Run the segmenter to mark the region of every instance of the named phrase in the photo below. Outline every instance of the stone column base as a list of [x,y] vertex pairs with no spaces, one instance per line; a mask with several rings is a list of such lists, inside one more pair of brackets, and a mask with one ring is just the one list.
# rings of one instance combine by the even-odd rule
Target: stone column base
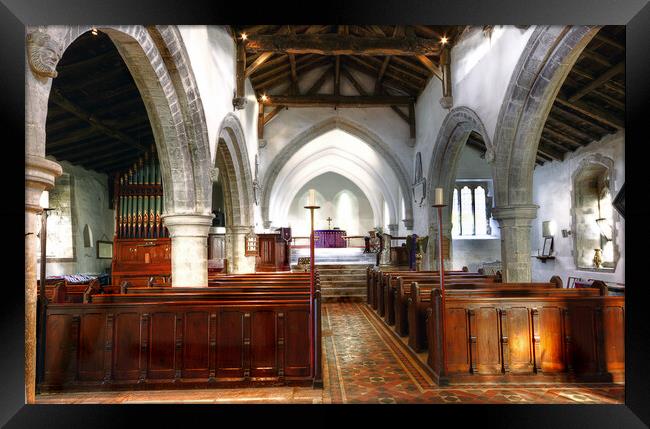
[[208,282],[207,269],[207,254],[208,246],[207,239],[213,216],[212,214],[167,214],[162,217],[164,225],[169,229],[172,245],[172,287],[207,287]]

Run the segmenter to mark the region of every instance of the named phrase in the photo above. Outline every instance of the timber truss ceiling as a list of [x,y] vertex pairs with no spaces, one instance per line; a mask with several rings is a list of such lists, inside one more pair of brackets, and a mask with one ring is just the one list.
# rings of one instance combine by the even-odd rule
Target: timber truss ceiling
[[[451,49],[468,26],[384,25],[245,25],[230,27],[235,42],[241,44],[245,53],[245,77],[250,79],[258,99],[266,95],[260,130],[284,109],[298,107],[327,107],[331,108],[388,106],[411,127],[411,136],[414,136],[414,103],[432,77],[442,80],[441,54],[443,47],[441,40],[445,37]],[[582,53],[566,79],[552,107],[540,139],[536,161],[538,165],[554,160],[563,160],[565,154],[624,127],[624,85],[625,31],[623,26],[604,26]],[[485,153],[486,148],[480,136],[473,132],[467,144]],[[320,78],[306,86],[302,79],[307,72],[320,68]],[[341,79],[346,79],[356,90],[356,95],[341,95]],[[363,87],[358,75],[365,75],[375,81],[374,88]],[[321,90],[328,81],[333,83],[331,92],[325,94]],[[488,38],[494,26],[482,26],[482,31]]]
[[[304,106],[341,107],[388,106],[414,130],[414,103],[432,77],[442,80],[440,59],[442,37],[446,37],[450,48],[468,27],[462,26],[429,26],[285,25],[231,26],[232,35],[238,43],[245,32],[245,76],[250,79],[257,96],[269,94],[261,128],[284,109]],[[154,145],[154,138],[143,101],[126,65],[108,36],[100,32],[95,36],[88,32],[78,38],[65,52],[57,67],[58,77],[53,80],[46,123],[46,154],[109,175],[130,167],[143,153]],[[567,77],[552,107],[542,133],[537,154],[537,163],[563,159],[565,154],[624,127],[625,75],[625,30],[623,26],[605,26],[590,42]],[[356,91],[356,95],[340,95],[340,79],[346,79]],[[318,79],[307,87],[302,79],[308,71],[320,69]],[[485,152],[485,146],[479,135],[471,135],[467,144]],[[375,81],[374,88],[362,87],[360,74]],[[323,94],[321,90],[328,80],[333,83],[333,93]],[[490,25],[482,29],[487,33]]]
[[88,32],[79,37],[66,50],[57,66],[58,77],[54,78],[48,104],[46,127],[46,154],[98,172],[110,174],[125,170],[154,145],[154,138],[144,103],[129,70],[109,37],[101,31],[95,36]]

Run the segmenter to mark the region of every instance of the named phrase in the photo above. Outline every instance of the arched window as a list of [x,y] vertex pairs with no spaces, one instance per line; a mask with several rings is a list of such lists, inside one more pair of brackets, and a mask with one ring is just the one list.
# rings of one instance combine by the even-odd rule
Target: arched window
[[489,181],[463,180],[457,180],[454,188],[452,200],[452,237],[466,237],[475,238],[488,237],[492,235],[489,221],[491,210],[492,198],[488,196]]
[[[576,267],[580,269],[611,270],[615,268],[618,258],[618,252],[616,241],[615,215],[612,204],[612,177],[613,161],[607,157],[597,154],[584,159],[573,175],[573,228],[575,232],[574,241],[574,255]],[[595,262],[594,257],[599,252],[602,260],[600,265]]]

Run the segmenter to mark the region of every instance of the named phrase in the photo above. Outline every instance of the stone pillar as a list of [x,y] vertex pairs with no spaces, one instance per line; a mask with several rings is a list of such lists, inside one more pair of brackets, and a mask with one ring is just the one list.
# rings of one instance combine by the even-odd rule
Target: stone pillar
[[226,226],[226,252],[228,260],[228,273],[251,273],[255,272],[255,256],[245,256],[245,236],[254,229],[252,226],[238,225],[234,225],[230,226]]
[[172,244],[172,286],[193,287],[207,287],[208,282],[207,271],[207,240],[209,228],[211,227],[213,214],[165,214],[162,221],[169,231]]
[[531,244],[530,239],[532,222],[536,217],[538,206],[533,204],[521,204],[494,208],[492,212],[493,217],[499,222],[501,239],[501,255],[503,271],[502,272],[504,282],[531,282]]
[[[434,213],[429,228],[428,251],[430,256],[424,260],[429,260],[429,266],[422,269],[439,270],[438,257],[439,259],[438,251],[439,247],[438,243],[439,239],[437,209],[434,209]],[[443,238],[449,241],[449,254],[444,260],[445,270],[452,270],[453,266],[452,264],[453,260],[452,235],[451,230],[452,228],[450,216],[448,216],[448,211],[444,207],[442,211],[443,217]]]
[[25,397],[26,403],[31,404],[35,402],[36,356],[36,331],[37,277],[37,233],[40,224],[39,215],[42,211],[39,202],[42,192],[54,188],[55,178],[62,174],[62,168],[58,163],[48,160],[43,157],[26,154],[25,173],[25,332],[25,360],[24,364],[25,376]]

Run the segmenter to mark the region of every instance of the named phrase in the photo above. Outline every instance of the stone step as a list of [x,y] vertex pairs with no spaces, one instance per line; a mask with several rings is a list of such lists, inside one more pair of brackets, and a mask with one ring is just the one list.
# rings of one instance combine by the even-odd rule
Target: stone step
[[329,303],[352,302],[366,302],[366,295],[350,295],[348,296],[331,296],[323,297],[322,300],[323,303]]
[[319,278],[320,276],[321,283],[326,281],[329,282],[346,282],[350,281],[355,282],[366,282],[366,278],[365,274],[326,274],[320,273]]
[[342,296],[357,295],[361,295],[366,296],[366,289],[359,287],[350,287],[346,288],[336,287],[338,288],[321,289],[323,296]]

